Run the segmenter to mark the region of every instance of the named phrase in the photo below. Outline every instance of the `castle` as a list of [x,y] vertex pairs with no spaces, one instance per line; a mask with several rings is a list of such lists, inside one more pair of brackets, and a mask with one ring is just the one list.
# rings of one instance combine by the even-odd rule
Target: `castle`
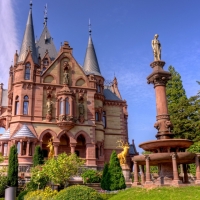
[[[83,67],[78,63],[73,56],[72,49],[68,42],[64,42],[59,51],[56,50],[53,40],[47,26],[47,15],[45,18],[43,31],[38,41],[35,41],[33,20],[32,17],[32,5],[31,5],[20,52],[15,52],[13,66],[10,67],[8,85],[8,89],[4,89],[3,84],[0,84],[0,127],[5,128],[6,132],[0,135],[0,152],[6,158],[9,154],[10,147],[16,144],[18,151],[19,166],[31,166],[34,150],[36,145],[40,145],[43,151],[44,157],[48,157],[48,141],[52,138],[56,157],[59,153],[75,153],[80,157],[86,160],[86,166],[95,167],[101,167],[108,161],[113,150],[120,152],[116,142],[121,139],[128,143],[128,131],[127,122],[128,118],[127,103],[122,98],[118,89],[118,85],[116,77],[110,84],[106,85],[105,80],[101,73],[91,35],[91,29],[89,32],[89,38]],[[136,150],[133,143],[130,149],[131,154],[137,154]],[[5,159],[3,164],[7,165],[9,159]]]

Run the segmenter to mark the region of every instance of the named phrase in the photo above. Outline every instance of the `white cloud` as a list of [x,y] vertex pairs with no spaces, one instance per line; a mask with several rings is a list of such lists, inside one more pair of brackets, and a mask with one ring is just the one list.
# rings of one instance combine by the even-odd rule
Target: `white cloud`
[[14,58],[15,51],[18,49],[17,32],[16,30],[15,15],[13,7],[15,6],[14,4],[14,0],[2,0],[4,1],[0,1],[0,17],[1,21],[0,26],[0,67],[1,70],[0,77],[0,82],[4,84],[4,88],[7,88],[9,69],[11,65]]

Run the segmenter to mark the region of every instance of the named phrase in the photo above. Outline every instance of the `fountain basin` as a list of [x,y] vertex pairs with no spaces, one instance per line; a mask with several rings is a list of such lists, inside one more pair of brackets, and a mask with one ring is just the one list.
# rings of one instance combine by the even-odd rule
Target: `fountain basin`
[[[165,153],[156,153],[148,154],[150,158],[150,166],[153,166],[165,163],[172,163],[172,152],[167,152]],[[176,153],[177,157],[177,164],[187,164],[194,163],[195,161],[195,153],[185,152],[178,152]],[[146,161],[145,159],[145,155],[137,155],[132,158],[133,162],[136,161],[138,165],[145,165]]]
[[170,148],[176,149],[177,148],[186,149],[190,147],[193,143],[191,140],[183,139],[159,139],[161,140],[156,140],[145,142],[140,144],[139,147],[145,150],[146,151],[153,151],[155,150],[159,152],[162,150],[160,149],[167,148],[165,149]]

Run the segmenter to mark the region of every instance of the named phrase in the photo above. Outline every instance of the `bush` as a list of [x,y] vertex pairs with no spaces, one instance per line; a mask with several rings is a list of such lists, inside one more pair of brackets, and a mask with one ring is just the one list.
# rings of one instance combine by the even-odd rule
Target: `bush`
[[8,174],[8,186],[14,187],[18,187],[18,157],[17,148],[14,144],[10,149],[9,159]]
[[99,183],[101,182],[102,172],[91,169],[90,169],[88,170],[87,170],[81,174],[82,179],[83,177],[84,183]]
[[20,194],[18,196],[17,200],[24,200],[25,195],[29,192],[27,190],[25,191],[20,192]]
[[123,175],[121,166],[120,165],[119,158],[118,160],[117,155],[115,151],[113,151],[110,158],[110,161],[108,170],[109,178],[108,182],[109,186],[109,190],[113,191],[114,190],[119,190],[124,189],[126,188],[125,179]]
[[4,195],[7,183],[7,177],[1,174],[0,175],[0,196],[3,196]]
[[109,172],[108,174],[109,165],[107,162],[104,166],[102,178],[101,183],[101,188],[104,190],[109,190]]
[[33,158],[33,164],[34,168],[35,166],[44,164],[44,158],[43,153],[40,146],[38,144],[35,148],[35,150]]
[[46,187],[45,190],[38,190],[29,192],[25,195],[24,200],[49,200],[53,199],[54,196],[57,195],[58,192],[55,190],[50,189],[52,188]]
[[80,185],[73,185],[75,186],[71,186],[65,189],[60,191],[53,199],[54,200],[86,200],[102,200],[101,195],[95,190],[86,186]]

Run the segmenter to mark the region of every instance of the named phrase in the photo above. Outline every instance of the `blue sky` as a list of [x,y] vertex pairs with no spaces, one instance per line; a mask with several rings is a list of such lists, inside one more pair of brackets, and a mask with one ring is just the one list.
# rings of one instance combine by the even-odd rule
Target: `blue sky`
[[[74,57],[81,65],[83,64],[88,38],[88,19],[91,18],[92,28],[92,35],[101,71],[106,80],[112,80],[115,72],[122,97],[128,101],[129,122],[129,140],[135,139],[136,148],[140,142],[155,139],[156,131],[153,127],[156,118],[155,101],[155,95],[153,86],[147,84],[146,77],[153,71],[149,65],[153,60],[153,56],[151,46],[151,42],[155,33],[159,33],[159,39],[162,45],[162,60],[166,61],[165,70],[169,65],[173,65],[177,71],[181,74],[184,87],[188,96],[195,95],[199,89],[196,80],[200,80],[200,0],[169,0],[165,1],[157,0],[97,0],[33,0],[33,15],[35,34],[38,38],[42,31],[43,25],[44,5],[48,3],[48,27],[58,51],[61,42],[68,41],[73,50]],[[3,73],[0,74],[0,82],[4,82],[7,86],[8,70],[10,66],[15,50],[20,48],[29,9],[29,0],[7,0],[0,2],[0,15],[2,23],[0,25],[0,67]],[[143,151],[138,148],[138,151]]]

